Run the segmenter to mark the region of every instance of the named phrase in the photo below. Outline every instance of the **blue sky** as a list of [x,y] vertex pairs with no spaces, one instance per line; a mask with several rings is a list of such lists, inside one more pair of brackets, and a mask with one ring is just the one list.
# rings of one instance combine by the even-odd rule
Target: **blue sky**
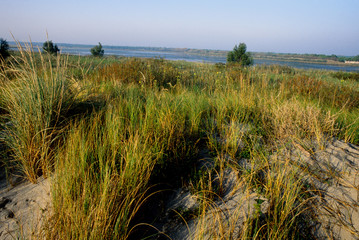
[[0,27],[0,37],[12,41],[11,32],[17,40],[26,41],[42,42],[46,40],[46,30],[49,35],[49,39],[57,43],[69,43],[96,44],[100,42],[104,45],[171,47],[231,50],[236,43],[245,42],[249,51],[266,52],[331,54],[353,56],[359,54],[359,0],[257,0],[238,1],[224,0],[219,1],[203,0],[183,0],[179,1],[163,0],[101,0],[64,0],[60,1],[38,0],[1,0]]

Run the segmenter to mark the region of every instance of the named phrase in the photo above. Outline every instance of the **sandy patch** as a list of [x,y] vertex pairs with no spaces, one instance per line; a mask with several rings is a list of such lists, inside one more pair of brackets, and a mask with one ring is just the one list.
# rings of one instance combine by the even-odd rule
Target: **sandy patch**
[[40,178],[37,184],[33,184],[29,182],[22,182],[12,186],[5,181],[4,174],[2,174],[0,182],[0,239],[17,239],[21,238],[30,239],[39,239],[41,232],[41,225],[46,221],[46,217],[50,207],[50,181],[47,179]]

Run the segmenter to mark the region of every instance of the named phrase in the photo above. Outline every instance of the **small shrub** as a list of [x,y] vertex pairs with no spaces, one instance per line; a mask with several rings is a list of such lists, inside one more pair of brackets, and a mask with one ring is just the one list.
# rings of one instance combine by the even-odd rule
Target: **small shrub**
[[52,54],[56,54],[60,51],[57,45],[56,44],[54,45],[52,41],[46,41],[45,43],[44,41],[43,47],[43,51],[46,53]]
[[103,51],[102,46],[100,42],[99,43],[97,46],[95,46],[90,50],[92,55],[96,57],[103,57],[104,53],[104,49]]
[[0,39],[0,61],[5,60],[6,60],[6,58],[10,56],[9,50],[9,46],[6,40],[5,40],[1,38]]
[[246,44],[245,43],[241,43],[237,46],[236,44],[235,46],[233,50],[234,51],[230,51],[227,56],[227,61],[228,63],[235,62],[240,63],[240,65],[244,66],[248,66],[253,64],[253,60],[250,55],[250,54],[246,52],[247,48]]

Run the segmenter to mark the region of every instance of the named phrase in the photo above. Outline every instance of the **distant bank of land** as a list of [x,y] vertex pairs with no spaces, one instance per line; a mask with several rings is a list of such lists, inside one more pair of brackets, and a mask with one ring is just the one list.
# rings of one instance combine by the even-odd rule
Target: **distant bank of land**
[[[287,62],[290,61],[294,62],[315,63],[334,65],[339,65],[354,64],[359,65],[359,55],[355,57],[347,56],[326,55],[320,54],[303,54],[283,53],[261,52],[250,52],[254,59],[259,59],[277,61],[283,61]],[[157,51],[167,51],[180,52],[188,54],[198,55],[205,56],[215,56],[219,57],[226,58],[229,51],[221,50],[198,49],[180,48],[153,48]]]
[[[349,65],[359,66],[359,55],[355,56],[342,56],[318,54],[305,54],[283,53],[261,52],[250,52],[254,60],[266,60],[282,62],[292,62],[307,63],[344,66]],[[202,49],[180,48],[154,47],[150,47],[118,46],[103,45],[106,55],[121,55],[121,52],[144,53],[150,53],[153,57],[157,54],[160,56],[165,55],[167,59],[167,54],[179,56],[188,56],[211,57],[220,59],[224,62],[229,51],[223,50]],[[60,43],[59,43],[58,44],[59,48],[64,53],[84,55],[90,55],[90,50],[94,45]],[[36,42],[31,44],[36,48],[41,48],[43,43]],[[16,50],[17,47],[15,42],[9,42],[12,49]],[[185,58],[185,60],[190,60],[190,58]],[[137,57],[137,54],[133,55]]]
[[252,52],[252,55],[254,59],[264,59],[276,61],[284,61],[288,62],[293,61],[293,62],[314,63],[320,64],[337,65],[346,65],[350,64],[359,65],[359,55],[354,57],[346,56],[327,55],[319,54],[302,54],[280,53],[268,53]]

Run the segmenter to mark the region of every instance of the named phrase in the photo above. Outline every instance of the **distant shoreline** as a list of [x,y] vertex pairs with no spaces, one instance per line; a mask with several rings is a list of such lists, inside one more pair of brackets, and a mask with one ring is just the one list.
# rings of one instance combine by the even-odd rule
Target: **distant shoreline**
[[[103,45],[103,49],[105,50],[105,55],[121,56],[128,57],[163,58],[169,60],[181,60],[195,62],[220,63],[225,63],[228,51],[222,50],[195,49],[183,48],[150,47],[113,46],[109,46]],[[359,64],[353,63],[348,63],[332,60],[333,56],[313,54],[292,54],[276,53],[250,52],[254,60],[254,65],[271,65],[276,64],[281,65],[285,65],[296,68],[315,69],[322,69],[338,71],[352,71],[359,72]],[[86,56],[91,55],[90,50],[93,45],[71,44],[58,43],[61,52],[65,54]],[[32,43],[32,45],[35,49],[42,49],[42,43]],[[10,42],[10,47],[17,52],[17,47],[15,42]]]
[[314,64],[319,64],[335,66],[359,66],[359,62],[357,63],[350,63],[335,61],[308,61],[299,59],[283,58],[273,58],[267,57],[269,58],[261,57],[253,57],[253,59],[258,60],[267,60],[274,61],[293,62],[303,63]]
[[[285,53],[261,52],[251,52],[253,59],[269,59],[273,60],[294,61],[298,61],[318,63],[325,64],[352,64],[359,65],[359,62],[348,63],[337,61],[329,60],[334,55],[314,54]],[[133,46],[125,46],[103,45],[104,49],[131,50],[141,51],[164,52],[171,52],[191,54],[192,55],[209,56],[226,57],[229,51],[225,50],[200,49],[188,48],[179,48],[157,47]],[[56,44],[61,48],[77,48],[86,49],[90,50],[90,48],[94,45],[84,44],[57,43]],[[31,44],[35,47],[40,47],[41,49],[43,43],[34,42]],[[16,43],[14,42],[9,42],[12,49],[17,48]],[[354,57],[352,56],[344,56],[347,57]],[[313,60],[309,60],[310,57]]]

